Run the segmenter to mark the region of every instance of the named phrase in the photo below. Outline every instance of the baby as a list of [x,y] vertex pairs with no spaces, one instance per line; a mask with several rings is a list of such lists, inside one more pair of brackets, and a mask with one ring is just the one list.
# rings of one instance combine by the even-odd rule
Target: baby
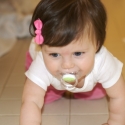
[[27,53],[26,72],[27,79],[24,88],[22,99],[22,103],[20,119],[20,125],[39,125],[42,123],[41,116],[41,110],[44,104],[52,102],[61,98],[65,91],[67,90],[74,93],[74,98],[79,99],[98,99],[103,97],[107,94],[110,100],[109,103],[109,119],[102,125],[125,125],[125,83],[121,74],[123,65],[120,61],[116,58],[103,46],[106,34],[106,24],[107,18],[105,10],[103,5],[100,0],[41,0],[37,6],[33,14],[30,27],[30,31],[33,37],[34,37],[30,45],[29,52]]

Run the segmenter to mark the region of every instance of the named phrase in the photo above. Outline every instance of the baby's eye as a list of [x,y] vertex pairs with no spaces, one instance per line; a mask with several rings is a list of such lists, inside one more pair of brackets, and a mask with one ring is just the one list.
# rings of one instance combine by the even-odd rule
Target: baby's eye
[[48,54],[53,57],[58,57],[60,55],[57,53],[50,53],[52,54]]
[[75,52],[74,55],[77,56],[81,56],[84,52]]

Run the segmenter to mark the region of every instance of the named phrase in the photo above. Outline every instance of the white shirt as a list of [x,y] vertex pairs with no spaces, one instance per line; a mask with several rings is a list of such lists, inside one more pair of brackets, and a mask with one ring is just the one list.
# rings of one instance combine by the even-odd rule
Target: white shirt
[[[76,92],[84,92],[91,91],[97,83],[101,83],[104,88],[108,88],[114,85],[118,80],[120,76],[122,71],[123,63],[122,63],[116,58],[103,46],[102,47],[98,53],[96,53],[94,66],[92,71],[91,71],[89,75],[86,76],[83,87],[81,88],[76,88],[70,91],[75,93]],[[47,69],[44,63],[44,58],[43,60],[42,52],[37,50],[37,46],[34,41],[35,40],[32,40],[29,50],[31,56],[33,60],[32,64],[26,72],[25,74],[29,79],[42,88],[46,91],[48,86],[50,86],[50,84],[56,89],[61,90],[65,90],[65,89],[59,80],[52,76]]]

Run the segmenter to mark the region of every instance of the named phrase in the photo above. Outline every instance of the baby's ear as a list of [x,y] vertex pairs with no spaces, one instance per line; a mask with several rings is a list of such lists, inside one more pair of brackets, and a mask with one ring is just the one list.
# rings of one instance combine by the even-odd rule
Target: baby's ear
[[97,42],[95,45],[96,53],[98,52],[100,46],[99,43],[101,42]]

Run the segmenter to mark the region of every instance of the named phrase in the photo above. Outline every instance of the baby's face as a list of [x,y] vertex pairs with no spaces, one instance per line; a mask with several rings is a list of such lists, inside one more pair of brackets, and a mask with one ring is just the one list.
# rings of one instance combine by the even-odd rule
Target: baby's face
[[63,74],[68,73],[75,73],[78,79],[79,79],[84,76],[84,78],[92,71],[94,64],[95,57],[96,51],[97,50],[93,43],[86,38],[81,41],[83,42],[79,41],[72,42],[66,46],[62,47],[50,47],[46,45],[43,45],[42,50],[44,61],[47,68],[50,73],[56,78],[60,80],[61,79]]

